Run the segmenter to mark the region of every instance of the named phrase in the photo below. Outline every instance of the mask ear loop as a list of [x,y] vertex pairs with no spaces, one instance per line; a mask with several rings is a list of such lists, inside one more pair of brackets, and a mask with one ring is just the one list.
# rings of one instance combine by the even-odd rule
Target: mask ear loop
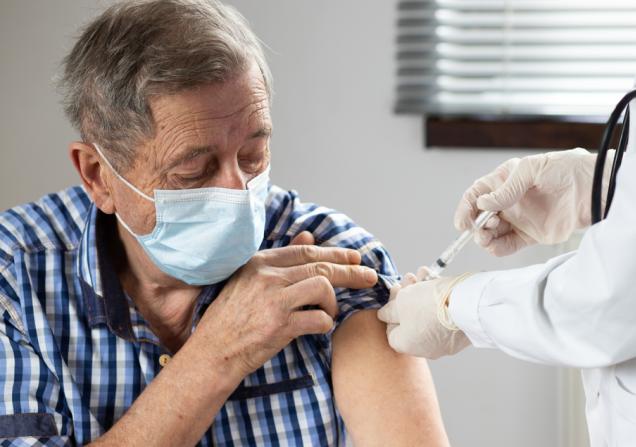
[[115,216],[118,221],[124,228],[127,231],[134,237],[139,239],[139,235],[138,235],[132,231],[132,230],[124,221],[117,212],[116,214],[115,212]]
[[[135,192],[144,198],[152,202],[156,202],[154,198],[149,196],[140,190],[122,176],[117,172],[109,161],[105,156],[100,148],[97,143],[93,143],[96,150],[100,156],[106,164],[115,175],[119,179],[127,186]],[[131,230],[124,224],[129,231]]]

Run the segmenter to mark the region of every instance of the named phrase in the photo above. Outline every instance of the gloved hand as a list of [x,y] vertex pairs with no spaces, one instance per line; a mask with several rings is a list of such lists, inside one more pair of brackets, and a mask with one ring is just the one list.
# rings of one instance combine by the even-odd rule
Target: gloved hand
[[[455,216],[455,227],[461,231],[468,229],[481,210],[498,212],[483,228],[475,233],[475,241],[495,256],[504,256],[515,252],[526,246],[534,244],[554,244],[566,241],[576,229],[585,228],[591,224],[591,192],[596,155],[580,148],[572,150],[553,152],[508,160],[491,173],[477,180],[464,194],[457,208]],[[613,151],[608,157],[604,179],[605,192],[609,183],[609,172],[613,159]]]
[[[391,297],[389,301],[378,313],[378,318],[387,324],[387,334],[390,346],[398,352],[431,359],[436,359],[444,355],[454,354],[467,347],[470,343],[466,336],[453,324],[450,318],[447,304],[453,287],[469,275],[463,275],[453,278],[441,278],[433,280],[417,282],[416,277],[411,274],[405,276],[401,284],[394,286],[391,290]],[[425,267],[418,272],[418,278],[423,278],[427,276],[428,272]]]

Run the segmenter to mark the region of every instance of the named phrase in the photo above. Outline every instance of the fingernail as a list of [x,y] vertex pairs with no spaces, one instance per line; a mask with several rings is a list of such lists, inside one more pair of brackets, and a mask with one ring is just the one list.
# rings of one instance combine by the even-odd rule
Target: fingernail
[[356,250],[348,249],[347,252],[347,260],[349,264],[359,264],[360,262],[360,254]]
[[376,271],[365,266],[364,271],[364,279],[370,282],[374,282],[377,281],[377,275]]

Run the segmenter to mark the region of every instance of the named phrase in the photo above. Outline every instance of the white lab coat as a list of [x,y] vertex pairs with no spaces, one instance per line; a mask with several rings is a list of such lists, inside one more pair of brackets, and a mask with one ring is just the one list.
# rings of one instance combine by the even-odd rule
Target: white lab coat
[[[636,446],[636,150],[636,135],[631,135],[630,144],[619,173],[615,197],[607,219],[588,229],[577,251],[554,258],[543,264],[512,270],[476,274],[454,288],[450,302],[450,316],[476,347],[497,348],[515,357],[541,363],[581,368],[587,401],[586,411],[592,447]],[[636,130],[636,120],[633,116],[630,128]]]

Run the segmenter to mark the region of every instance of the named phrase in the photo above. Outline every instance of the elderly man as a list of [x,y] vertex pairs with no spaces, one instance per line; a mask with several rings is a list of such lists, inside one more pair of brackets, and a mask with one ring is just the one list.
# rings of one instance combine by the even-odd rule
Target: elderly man
[[213,1],[157,0],[116,4],[88,25],[66,59],[63,80],[67,113],[82,137],[70,145],[70,155],[83,184],[0,214],[0,356],[0,382],[5,395],[0,406],[0,437],[5,445],[209,446],[214,445],[343,445],[347,429],[356,445],[448,445],[426,363],[391,351],[375,311],[385,303],[396,271],[383,246],[345,216],[325,208],[302,203],[296,194],[269,184],[271,123],[269,111],[271,77],[257,40],[237,11]]

